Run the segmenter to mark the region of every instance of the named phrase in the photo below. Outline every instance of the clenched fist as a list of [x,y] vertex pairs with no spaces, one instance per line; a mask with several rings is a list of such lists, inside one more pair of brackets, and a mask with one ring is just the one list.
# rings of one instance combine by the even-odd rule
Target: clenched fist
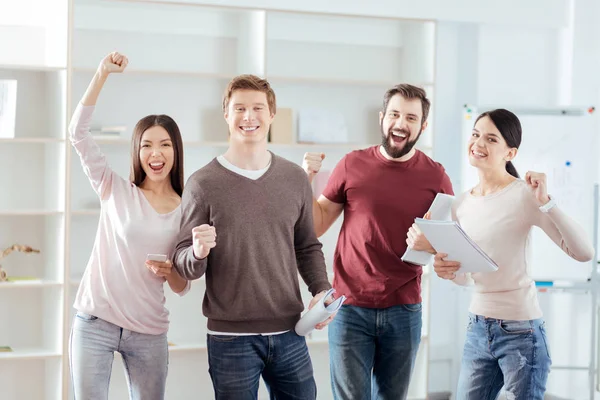
[[309,178],[309,181],[313,182],[312,181],[321,168],[322,164],[322,160],[325,158],[325,154],[321,153],[307,152],[309,153],[305,153],[302,166]]
[[531,171],[528,171],[525,176],[525,181],[535,197],[537,202],[539,206],[546,204],[550,199],[547,192],[547,179],[545,174]]
[[216,246],[216,232],[215,227],[211,226],[207,224],[204,224],[199,226],[192,229],[193,248],[194,256],[199,259],[205,259],[209,254],[211,249]]
[[111,73],[122,73],[129,63],[127,57],[117,52],[112,52],[105,57],[101,62],[97,70],[102,74],[107,75]]

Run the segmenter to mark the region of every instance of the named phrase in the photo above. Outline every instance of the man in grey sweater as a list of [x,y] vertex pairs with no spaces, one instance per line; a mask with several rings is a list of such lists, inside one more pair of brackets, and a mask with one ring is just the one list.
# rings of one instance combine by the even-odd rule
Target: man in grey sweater
[[[321,244],[314,233],[312,211],[312,190],[301,167],[267,150],[267,135],[276,111],[275,95],[268,82],[253,75],[242,75],[233,79],[226,89],[223,101],[224,116],[229,126],[230,145],[227,151],[193,174],[188,181],[183,192],[181,231],[173,258],[173,266],[185,279],[194,280],[206,274],[206,291],[203,303],[203,313],[208,319],[208,346],[209,370],[217,400],[232,399],[239,400],[256,399],[261,374],[274,398],[281,399],[313,400],[317,397],[312,365],[305,340],[294,332],[294,327],[304,309],[299,288],[298,271],[314,297],[310,306],[320,300],[331,286],[328,280]],[[316,327],[322,329],[330,320]]]

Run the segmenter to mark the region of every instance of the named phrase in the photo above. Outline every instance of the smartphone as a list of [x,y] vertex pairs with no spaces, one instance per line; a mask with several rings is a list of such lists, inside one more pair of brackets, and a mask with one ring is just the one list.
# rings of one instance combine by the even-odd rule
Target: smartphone
[[147,256],[147,260],[154,261],[162,262],[166,262],[167,260],[167,255],[161,254],[148,254]]

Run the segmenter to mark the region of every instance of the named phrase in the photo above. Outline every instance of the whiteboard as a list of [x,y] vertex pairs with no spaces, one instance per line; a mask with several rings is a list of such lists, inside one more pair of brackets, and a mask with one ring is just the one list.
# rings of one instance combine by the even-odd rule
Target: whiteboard
[[[592,241],[594,225],[594,185],[598,180],[599,164],[599,149],[597,117],[593,110],[579,109],[564,110],[554,109],[532,110],[510,110],[519,117],[522,127],[522,141],[513,163],[522,179],[527,171],[543,172],[547,175],[548,191],[556,200],[562,210],[577,221],[585,230],[588,236]],[[551,280],[584,281],[591,277],[592,264],[575,261],[568,256],[538,228],[534,227],[532,231],[530,249],[531,275],[534,280]],[[481,108],[465,106],[463,113],[461,168],[461,192],[468,190],[478,183],[477,170],[469,164],[467,145],[476,119],[480,112],[492,109],[492,107]]]

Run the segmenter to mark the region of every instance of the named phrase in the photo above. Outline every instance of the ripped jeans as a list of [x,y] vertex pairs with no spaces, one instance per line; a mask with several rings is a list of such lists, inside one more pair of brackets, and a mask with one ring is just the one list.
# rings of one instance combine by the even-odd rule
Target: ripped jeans
[[496,400],[503,386],[507,400],[543,400],[546,388],[546,384],[551,364],[551,359],[546,339],[545,322],[541,319],[520,321],[504,320],[483,317],[478,315],[470,314],[469,318],[456,399],[461,400]]

